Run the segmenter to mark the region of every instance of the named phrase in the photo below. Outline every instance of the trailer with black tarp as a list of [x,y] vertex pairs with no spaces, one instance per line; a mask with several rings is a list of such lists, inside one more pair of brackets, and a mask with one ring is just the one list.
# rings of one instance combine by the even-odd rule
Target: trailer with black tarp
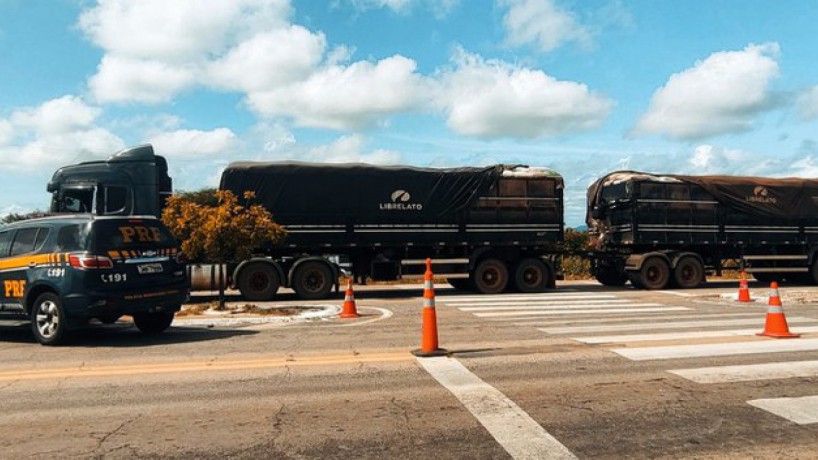
[[[558,246],[563,238],[563,180],[558,174],[548,169],[498,165],[488,167],[430,168],[360,164],[331,165],[296,162],[259,163],[242,162],[229,165],[222,174],[220,188],[241,196],[246,190],[255,193],[255,201],[269,210],[276,221],[286,228],[289,236],[283,245],[259,248],[259,257],[240,265],[236,273],[237,284],[242,287],[242,279],[268,279],[293,288],[305,297],[314,297],[328,288],[321,280],[335,277],[334,260],[348,261],[354,274],[379,281],[422,276],[425,258],[432,258],[436,275],[447,277],[453,285],[483,292],[500,292],[509,287],[528,292],[537,291],[553,285],[559,274]],[[242,293],[251,298],[258,297],[249,282]],[[258,283],[257,291],[269,292],[266,286]]]
[[787,279],[818,283],[818,264],[815,259],[818,246],[818,180],[811,179],[653,174],[631,171],[618,171],[607,175],[595,182],[588,190],[587,225],[598,241],[591,256],[594,275],[602,284],[621,285],[629,280],[637,287],[659,289],[671,284],[685,288],[697,286],[704,281],[706,272],[721,274],[724,269],[746,270],[760,280]]

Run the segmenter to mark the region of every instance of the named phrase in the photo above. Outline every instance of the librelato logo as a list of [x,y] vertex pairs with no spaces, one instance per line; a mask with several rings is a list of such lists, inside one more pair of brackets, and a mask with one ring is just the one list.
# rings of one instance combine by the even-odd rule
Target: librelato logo
[[419,203],[410,203],[411,197],[409,192],[401,189],[393,191],[390,196],[391,202],[380,203],[379,208],[380,210],[399,211],[420,211],[424,207]]
[[746,201],[750,202],[766,204],[777,204],[777,199],[770,196],[769,190],[762,186],[756,186],[753,190],[753,195],[746,197]]

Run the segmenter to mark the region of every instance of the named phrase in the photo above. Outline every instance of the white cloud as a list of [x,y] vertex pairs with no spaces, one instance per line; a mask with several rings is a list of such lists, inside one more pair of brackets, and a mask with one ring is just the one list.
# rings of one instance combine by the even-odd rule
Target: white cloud
[[105,51],[97,72],[89,81],[91,92],[100,102],[140,102],[154,104],[168,101],[176,94],[208,78],[205,70],[210,63],[247,40],[253,40],[256,35],[287,26],[287,20],[291,12],[289,0],[209,0],[205,6],[199,0],[142,0],[138,2],[127,0],[98,0],[96,6],[81,13],[78,26],[90,40]]
[[374,63],[363,61],[353,63],[348,66],[334,65],[323,68],[304,81],[266,91],[248,94],[248,103],[253,110],[265,116],[278,116],[291,117],[300,126],[340,129],[361,129],[381,121],[389,115],[413,109],[419,105],[425,83],[422,77],[416,73],[416,62],[397,54]]
[[11,123],[5,120],[0,119],[0,146],[11,143],[14,138],[14,129]]
[[273,89],[279,85],[292,83],[305,78],[319,65],[326,45],[324,34],[314,34],[301,26],[291,26],[261,33],[245,41],[229,51],[224,57],[212,63],[209,70],[210,77],[215,84],[228,89],[252,92]]
[[368,152],[364,152],[364,148],[366,144],[366,139],[360,135],[351,135],[342,137],[330,144],[313,148],[308,150],[305,155],[307,160],[311,161],[327,163],[354,163],[359,162],[377,164],[395,164],[400,163],[401,159],[400,153],[393,151],[380,149]]
[[15,171],[34,171],[51,170],[68,163],[93,157],[106,156],[124,147],[124,142],[111,132],[95,125],[101,111],[98,107],[89,106],[76,96],[65,96],[45,102],[38,107],[17,109],[7,120],[0,120],[0,137],[5,138],[5,142],[0,142],[0,169]]
[[575,42],[584,47],[588,47],[591,43],[591,33],[577,21],[574,15],[558,6],[555,0],[498,0],[499,5],[508,8],[503,20],[507,36],[506,40],[509,45],[516,46],[531,44],[535,44],[544,52],[549,52],[567,43]]
[[175,66],[164,62],[146,59],[136,59],[114,55],[105,55],[98,67],[97,73],[89,79],[89,86],[97,101],[104,103],[115,102],[141,102],[151,104],[155,104],[167,102],[175,95],[195,82],[197,73],[196,66],[192,64],[179,66]]
[[352,6],[359,11],[365,11],[371,9],[387,8],[397,13],[405,14],[409,12],[414,8],[420,6],[424,6],[431,10],[436,17],[441,18],[447,14],[460,3],[460,0],[349,0]]
[[179,130],[157,134],[151,137],[148,141],[154,146],[155,150],[165,156],[181,158],[200,158],[204,156],[225,156],[235,150],[238,141],[237,136],[228,128],[218,128],[210,131],[194,130]]
[[593,129],[601,124],[612,108],[613,102],[593,92],[584,84],[567,81],[560,81],[539,70],[518,67],[501,61],[483,59],[478,56],[461,51],[455,59],[456,65],[454,70],[441,74],[441,87],[438,101],[447,113],[448,126],[459,134],[482,137],[517,137],[532,138],[563,135]]
[[638,121],[633,129],[633,135],[660,134],[677,139],[698,139],[725,133],[746,131],[751,128],[756,116],[772,107],[773,101],[770,91],[770,84],[779,74],[778,56],[780,47],[774,42],[762,45],[750,45],[741,51],[730,51],[714,53],[691,68],[671,76],[667,83],[653,94],[649,109]]
[[24,108],[16,110],[11,117],[11,122],[14,126],[31,130],[39,134],[57,134],[68,133],[80,130],[91,125],[101,113],[101,109],[87,105],[79,97],[67,95],[56,99],[50,100],[35,108]]
[[811,119],[818,118],[818,86],[813,86],[813,87],[803,92],[797,99],[797,107],[801,116],[805,119]]
[[52,170],[67,163],[103,155],[107,156],[124,147],[123,141],[111,132],[96,126],[96,121],[102,111],[97,107],[89,106],[79,98],[74,96],[64,96],[46,102],[37,107],[22,108],[15,111],[5,120],[0,119],[0,169],[16,171],[35,171]]
[[198,0],[141,0],[136,2],[129,0],[98,0],[97,5],[81,14],[78,27],[96,44],[111,54],[136,59],[183,63],[200,58],[208,54],[221,52],[238,37],[247,37],[266,29],[284,24],[290,12],[289,0],[209,0],[204,4]]

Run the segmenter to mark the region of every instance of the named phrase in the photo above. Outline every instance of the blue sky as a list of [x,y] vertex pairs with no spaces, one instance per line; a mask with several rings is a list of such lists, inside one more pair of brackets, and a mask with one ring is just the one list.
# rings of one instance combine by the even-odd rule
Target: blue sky
[[622,168],[659,172],[818,177],[818,53],[814,37],[818,6],[813,0],[764,1],[564,0],[291,0],[0,0],[0,175],[0,213],[47,207],[46,183],[56,167],[76,161],[103,158],[124,147],[150,141],[169,161],[176,188],[190,190],[216,184],[222,168],[231,161],[296,159],[323,162],[403,163],[426,166],[459,166],[518,163],[554,168],[566,177],[566,223],[571,227],[583,221],[585,188],[598,176]]

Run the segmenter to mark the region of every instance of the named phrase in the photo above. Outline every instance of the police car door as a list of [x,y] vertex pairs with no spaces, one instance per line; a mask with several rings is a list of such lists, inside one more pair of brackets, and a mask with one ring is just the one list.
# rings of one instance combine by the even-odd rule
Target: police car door
[[17,304],[21,303],[24,295],[27,279],[27,273],[30,264],[33,265],[31,258],[31,254],[34,250],[35,242],[39,228],[19,228],[15,233],[12,242],[10,256],[5,259],[3,274],[3,290],[4,302]]
[[8,257],[14,230],[6,230],[4,231],[0,231],[0,304],[4,304],[8,303],[6,293],[4,287],[7,276],[7,261]]

